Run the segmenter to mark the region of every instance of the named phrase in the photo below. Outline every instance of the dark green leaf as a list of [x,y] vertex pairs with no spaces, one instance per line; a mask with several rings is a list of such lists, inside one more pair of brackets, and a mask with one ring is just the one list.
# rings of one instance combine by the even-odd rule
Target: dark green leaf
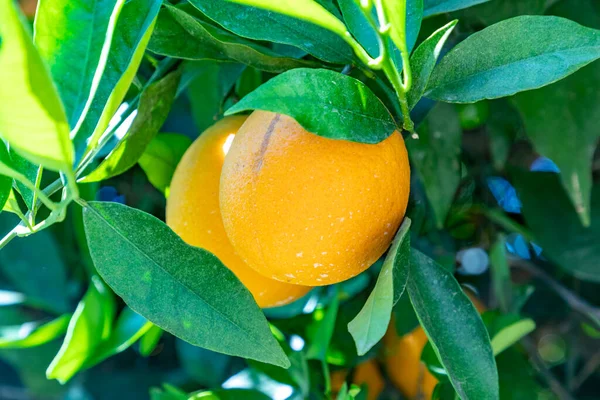
[[394,308],[393,311],[396,332],[398,336],[403,336],[411,332],[420,325],[409,298],[407,291],[405,291]]
[[232,357],[194,346],[182,340],[177,340],[175,346],[179,362],[186,374],[195,382],[205,387],[219,387],[229,377],[235,372],[235,359]]
[[0,327],[0,349],[7,348],[22,348],[35,347],[49,342],[55,339],[66,331],[71,315],[67,314],[45,324],[37,322],[29,322],[21,325]]
[[183,155],[192,142],[187,136],[179,134],[165,133],[159,134],[153,138],[138,161],[139,165],[143,169],[152,185],[168,196],[170,183],[176,168]]
[[94,354],[99,344],[110,335],[111,326],[115,308],[114,299],[108,289],[96,275],[92,280],[86,294],[77,307],[69,323],[67,333],[61,348],[45,372],[48,379],[56,379],[63,384],[71,379],[84,365],[87,359]]
[[333,71],[321,69],[296,69],[282,74],[272,79],[244,98],[224,114],[229,115],[247,110],[258,109],[281,113],[292,117],[308,131],[325,137],[367,143],[377,143],[388,137],[395,129],[395,125],[389,112],[378,98],[361,82],[348,76]]
[[477,311],[470,300],[464,293],[453,276],[427,256],[413,249],[411,253],[410,273],[407,288],[418,318],[443,366],[447,372],[454,387],[462,399],[498,399],[499,395],[497,370],[487,331]]
[[498,170],[502,170],[508,158],[511,147],[514,141],[521,133],[523,129],[523,123],[521,117],[516,109],[505,99],[490,101],[490,114],[487,123],[487,130],[490,141],[490,149],[494,166]]
[[212,350],[288,367],[289,361],[271,334],[265,319],[249,292],[229,270],[213,255],[205,250],[187,245],[163,223],[149,214],[115,203],[92,202],[84,208],[84,221],[92,258],[98,271],[115,291],[132,309],[162,328],[191,343]]
[[356,316],[348,325],[348,330],[352,335],[356,345],[359,357],[365,354],[385,335],[390,321],[393,308],[404,292],[407,282],[409,270],[410,240],[410,226],[411,222],[409,218],[405,218],[388,252],[374,288],[360,312]]
[[553,160],[559,168],[562,185],[566,189],[582,223],[590,225],[590,201],[592,182],[591,164],[600,136],[600,131],[595,123],[600,117],[600,80],[600,63],[594,63],[562,81],[548,87],[535,91],[520,94],[513,99],[522,114],[526,133],[533,143],[536,150],[543,155]]
[[238,98],[242,98],[251,92],[257,89],[263,82],[262,71],[249,67],[244,69],[244,70],[237,81],[235,85],[235,93]]
[[187,61],[184,66],[184,78],[186,73],[193,74],[194,78],[190,83],[187,92],[192,108],[191,112],[199,132],[203,131],[215,123],[222,116],[224,111],[223,106],[224,100],[227,95],[246,66],[242,64],[219,62],[205,60],[203,61]]
[[96,0],[92,7],[88,0],[51,0],[41,1],[36,13],[35,24],[35,44],[50,71],[63,103],[71,128],[75,127],[80,119],[85,117],[87,103],[92,100],[105,67],[112,36],[119,14],[123,8],[124,0]]
[[[68,300],[66,296],[67,291],[67,275],[66,266],[59,252],[58,245],[49,231],[41,231],[31,236],[15,239],[6,245],[0,252],[0,269],[4,275],[14,287],[27,296],[28,303],[33,306],[41,308],[59,314],[69,311]],[[13,218],[8,219],[8,215],[2,215],[3,233],[16,225]]]
[[142,59],[148,42],[152,33],[156,17],[162,4],[162,0],[128,0],[123,7],[116,25],[104,72],[98,86],[85,119],[76,134],[74,141],[79,152],[86,148],[90,138],[88,149],[93,147],[109,125],[110,121],[121,104],[134,78]]
[[423,183],[427,197],[434,211],[437,227],[442,229],[460,181],[460,163],[459,158],[461,151],[461,140],[462,132],[455,107],[441,103],[435,106],[418,129],[418,138],[409,137],[406,142],[410,159]]
[[[424,17],[426,17],[438,14],[454,11],[472,6],[489,1],[490,0],[423,0],[424,6]],[[493,3],[496,4],[497,0]]]
[[428,37],[415,51],[410,60],[413,78],[413,83],[408,94],[408,101],[411,109],[418,103],[426,89],[428,82],[436,64],[441,51],[447,39],[452,32],[458,21],[454,20],[440,28]]
[[[39,183],[43,170],[41,166],[33,164],[21,156],[15,151],[11,149],[9,152],[10,153],[11,167],[15,170],[20,173],[39,188]],[[27,207],[31,210],[36,199],[34,192],[19,181],[15,181],[16,186],[24,201]]]
[[333,296],[332,301],[327,308],[326,311],[321,310],[312,314],[318,316],[320,315],[321,320],[317,320],[317,326],[306,351],[306,358],[319,360],[325,362],[327,351],[334,331],[339,305],[338,289],[335,285],[332,287],[333,291]]
[[[514,17],[522,15],[539,15],[544,14],[544,11],[548,4],[559,0],[496,0],[492,1],[487,1],[482,4],[477,5],[464,11],[461,16],[461,20],[466,19],[479,22],[485,25],[490,25]],[[576,8],[580,7],[581,1],[579,1]]]
[[69,126],[63,106],[45,64],[32,42],[30,33],[24,25],[14,0],[0,0],[0,36],[2,40],[0,47],[0,102],[0,135],[9,142],[12,147],[30,161],[43,165],[51,169],[67,171],[71,169],[73,161],[73,148],[69,136]]
[[544,250],[543,254],[559,265],[568,273],[580,279],[600,282],[600,271],[598,267],[600,260],[600,207],[600,185],[595,185],[592,190],[591,215],[591,223],[589,227],[583,227],[565,192],[561,188],[559,178],[555,173],[548,173],[516,171],[512,174],[517,191],[523,204],[523,213],[528,226],[531,230],[536,241]]
[[138,111],[130,129],[125,137],[97,168],[81,181],[85,182],[91,182],[103,180],[121,174],[136,164],[149,144],[162,126],[171,108],[180,79],[181,73],[178,69],[160,80],[150,85],[141,95]]
[[102,342],[90,356],[85,363],[85,368],[89,368],[114,355],[126,350],[151,329],[154,325],[150,322],[129,308],[125,308],[120,315],[111,334],[106,341]]
[[[322,60],[335,63],[346,64],[353,62],[353,56],[352,49],[337,35],[321,27],[284,15],[275,12],[234,3],[226,0],[191,0],[190,2],[211,19],[230,31],[250,39],[262,40],[296,46]],[[270,29],[264,29],[266,24]]]
[[149,330],[141,337],[140,342],[139,350],[141,355],[147,357],[153,353],[157,346],[164,332],[161,328],[157,326],[152,324]]
[[583,26],[563,18],[547,16],[521,16],[500,22],[472,35],[458,45],[444,57],[434,71],[425,96],[431,98],[448,102],[468,103],[507,96],[523,91],[538,88],[560,80],[600,57],[600,32]]
[[148,47],[150,51],[163,55],[191,60],[216,60],[235,61],[249,65],[255,68],[275,73],[285,71],[289,69],[314,65],[315,64],[307,61],[281,56],[268,48],[238,37],[228,32],[193,17],[181,9],[171,6],[166,6],[159,15],[155,30]]

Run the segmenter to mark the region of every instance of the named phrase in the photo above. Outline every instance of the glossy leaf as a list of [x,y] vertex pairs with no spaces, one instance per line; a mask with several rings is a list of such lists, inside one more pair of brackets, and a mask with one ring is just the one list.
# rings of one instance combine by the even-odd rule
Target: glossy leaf
[[437,30],[428,37],[424,42],[420,44],[411,57],[410,61],[413,78],[413,83],[407,96],[410,108],[412,109],[422,97],[425,91],[432,73],[445,43],[449,36],[452,32],[458,21],[455,19]]
[[[295,46],[322,60],[335,63],[344,64],[351,63],[353,59],[352,49],[342,38],[326,29],[292,17],[267,10],[234,3],[227,0],[190,0],[191,3],[211,19],[226,29],[243,37],[251,39],[268,41]],[[269,29],[264,29],[265,24],[269,25]]]
[[87,147],[92,148],[106,129],[129,89],[141,62],[153,29],[156,17],[162,4],[162,0],[130,0],[125,3],[117,21],[105,69],[88,112],[75,136],[74,141],[79,154]]
[[0,349],[11,348],[22,348],[35,347],[51,341],[63,334],[66,330],[71,316],[70,314],[66,314],[58,318],[45,324],[41,324],[37,322],[31,322],[20,325],[0,327]]
[[347,140],[366,143],[377,143],[388,137],[396,128],[390,113],[379,99],[361,82],[348,76],[333,71],[321,69],[296,69],[279,75],[273,78],[229,109],[225,114],[230,115],[246,110],[257,109],[281,113],[292,117],[308,131],[329,138]]
[[112,331],[110,336],[98,346],[94,353],[89,357],[85,364],[85,368],[89,368],[114,355],[122,352],[129,348],[136,342],[154,326],[153,324],[129,308],[125,308],[120,314]]
[[215,351],[271,363],[285,367],[289,366],[289,361],[271,334],[265,319],[251,295],[230,270],[225,267],[215,256],[205,250],[188,246],[162,222],[146,213],[115,203],[91,202],[84,209],[84,221],[92,258],[96,267],[105,280],[131,308],[163,329],[193,344]]
[[[58,245],[49,231],[40,231],[33,235],[16,239],[7,244],[0,252],[0,270],[12,285],[26,296],[30,305],[53,312],[61,314],[69,311],[68,299],[64,296],[67,291],[67,269],[59,250]],[[2,232],[5,233],[16,225],[13,218],[7,219],[8,215],[2,215]],[[43,251],[34,251],[30,249],[43,249]]]
[[434,71],[425,96],[434,99],[448,102],[467,103],[507,96],[523,91],[538,88],[560,80],[600,57],[600,32],[563,18],[547,16],[521,16],[500,22],[470,36],[458,45],[444,57]]
[[188,137],[180,134],[165,133],[159,134],[153,138],[138,161],[139,165],[143,169],[153,186],[168,196],[170,183],[176,168],[183,155],[192,142]]
[[126,171],[137,163],[148,145],[159,131],[167,117],[174,99],[181,75],[180,71],[174,71],[158,81],[152,84],[141,94],[139,106],[136,116],[126,136],[96,169],[84,178],[82,182],[91,182],[104,180],[122,173]]
[[125,0],[98,0],[91,6],[88,0],[41,0],[36,13],[35,24],[35,44],[41,56],[48,66],[61,98],[71,127],[75,127],[85,111],[86,105],[94,96],[99,81],[104,70],[114,28]]
[[69,323],[66,336],[59,351],[45,372],[48,379],[56,379],[62,383],[67,382],[83,367],[87,359],[94,354],[102,340],[107,338],[110,332],[109,320],[111,324],[114,313],[114,300],[106,287],[96,276],[91,282],[87,292],[78,305]]
[[157,54],[190,60],[214,60],[235,61],[249,65],[255,68],[275,73],[294,68],[312,66],[312,62],[281,56],[268,48],[238,37],[217,27],[195,18],[181,9],[173,6],[166,6],[159,15],[154,33],[148,46],[149,50]]
[[242,64],[219,62],[206,60],[194,62],[189,61],[184,64],[184,78],[187,70],[191,76],[193,73],[194,79],[189,83],[187,93],[190,100],[192,117],[200,133],[215,123],[224,113],[223,105],[225,98],[239,77],[242,72],[246,67]]
[[161,328],[157,326],[152,324],[152,325],[145,334],[141,337],[140,342],[140,346],[139,350],[141,355],[147,357],[153,353],[157,346],[164,332]]
[[[10,155],[10,164],[13,169],[21,174],[34,184],[39,188],[39,185],[43,171],[43,168],[30,162],[14,150],[10,149],[9,151]],[[28,209],[32,209],[33,206],[37,198],[33,191],[21,182],[17,180],[15,183],[19,193],[20,193]]]
[[595,123],[600,117],[600,91],[595,89],[600,87],[600,64],[596,62],[562,81],[542,89],[520,94],[513,99],[521,114],[525,125],[525,131],[538,152],[554,161],[560,170],[560,178],[582,223],[590,225],[590,202],[592,182],[592,161],[600,136],[600,132]]
[[528,226],[532,230],[535,241],[543,248],[543,255],[549,258],[560,266],[567,272],[579,279],[600,282],[600,273],[598,266],[600,259],[600,243],[598,239],[600,235],[600,185],[595,185],[592,190],[591,215],[591,223],[589,227],[582,226],[575,211],[571,205],[566,193],[562,190],[558,176],[553,173],[514,171],[512,178],[523,205],[523,213]]
[[316,329],[306,350],[306,358],[319,360],[325,362],[327,353],[333,334],[339,306],[338,286],[333,286],[332,301],[324,312],[321,319],[317,322]]
[[69,127],[64,109],[53,82],[43,61],[33,44],[30,33],[24,24],[13,0],[0,0],[0,35],[2,41],[0,48],[0,104],[0,135],[10,143],[11,147],[33,163],[40,164],[54,170],[70,171],[73,161],[73,149],[69,136]]
[[409,270],[410,240],[410,226],[411,222],[409,218],[405,218],[395,237],[387,254],[373,291],[370,294],[362,309],[348,325],[348,329],[353,337],[359,357],[365,354],[382,339],[387,330],[390,321],[393,308],[404,292],[407,282]]
[[464,293],[451,273],[417,250],[413,249],[411,255],[409,279],[407,288],[410,298],[420,322],[455,389],[462,399],[499,399],[498,375],[488,333],[477,311],[470,300]]
[[437,227],[441,229],[444,224],[460,181],[460,163],[459,158],[461,151],[461,140],[462,132],[457,113],[453,106],[445,104],[438,104],[429,114],[426,119],[418,128],[419,136],[415,138],[411,137],[407,139],[406,143],[410,159],[423,183],[426,195],[434,211]]
[[423,13],[423,0],[398,1],[396,0],[382,0],[381,3],[390,27],[390,37],[398,49],[406,48],[409,53],[408,49],[413,47],[419,32]]
[[491,0],[423,0],[424,6],[424,16],[426,17],[438,14],[455,11],[473,6],[479,4],[484,3]]
[[[13,180],[10,176],[0,175],[0,210],[3,209],[6,203],[10,196],[12,189],[12,184]],[[4,143],[0,141],[0,163],[5,164],[11,165],[11,161],[9,153]]]

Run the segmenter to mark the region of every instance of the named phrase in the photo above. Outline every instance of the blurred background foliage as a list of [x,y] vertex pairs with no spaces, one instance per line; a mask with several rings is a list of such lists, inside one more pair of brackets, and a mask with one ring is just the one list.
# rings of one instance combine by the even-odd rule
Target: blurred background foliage
[[[465,105],[438,105],[425,99],[413,111],[416,121],[425,120],[419,131],[429,141],[426,149],[408,140],[414,170],[408,215],[412,220],[412,244],[450,270],[487,306],[484,318],[491,333],[508,316],[535,321],[535,330],[497,357],[502,399],[599,399],[600,393],[600,153],[597,146],[600,135],[600,64],[595,62],[560,82],[508,98]],[[381,344],[360,358],[346,326],[361,308],[375,281],[378,265],[338,287],[340,303],[333,304],[333,288],[316,288],[302,299],[286,307],[264,310],[293,363],[289,370],[219,354],[190,345],[162,331],[127,308],[101,282],[87,290],[87,270],[93,269],[87,249],[79,207],[72,207],[66,222],[27,238],[16,239],[0,252],[0,399],[14,400],[27,399],[186,399],[189,393],[211,388],[218,398],[228,398],[219,389],[240,389],[226,393],[234,398],[320,399],[329,379],[319,360],[306,355],[323,352],[333,384],[338,380],[358,383],[358,366],[370,359],[382,382],[368,385],[381,387],[381,399],[404,399],[392,383],[384,365]],[[164,219],[165,195],[175,165],[189,144],[226,109],[273,75],[238,64],[201,61],[190,63],[189,88],[177,98],[159,135],[152,141],[136,167],[107,181],[81,185],[84,198],[121,202]],[[524,14],[560,15],[600,30],[600,3],[595,0],[494,0],[463,10],[426,17],[417,44],[452,19],[460,19],[442,51],[447,51],[467,36],[501,20]],[[82,359],[73,367],[55,369],[55,375],[66,384],[46,379],[46,370],[61,346],[67,322],[84,295],[99,320],[108,318],[116,333],[91,355],[85,340],[69,350]],[[592,187],[589,210],[575,209],[571,187],[574,177]],[[400,300],[395,310],[398,333],[410,333],[417,325],[416,319],[407,317],[409,307]],[[444,398],[453,392],[442,372],[436,395]],[[139,77],[150,75],[156,61],[150,54],[143,61]],[[436,371],[436,359],[426,345],[421,358],[432,371]],[[3,212],[0,223],[6,232],[19,220]],[[24,12],[31,17],[35,1],[22,1]],[[382,92],[375,79],[364,80],[377,94]],[[91,318],[87,330],[104,326]],[[364,79],[362,71],[353,70],[349,74]],[[49,183],[56,178],[49,172],[43,176]],[[587,212],[590,226],[580,224]],[[138,94],[133,86],[127,98]]]

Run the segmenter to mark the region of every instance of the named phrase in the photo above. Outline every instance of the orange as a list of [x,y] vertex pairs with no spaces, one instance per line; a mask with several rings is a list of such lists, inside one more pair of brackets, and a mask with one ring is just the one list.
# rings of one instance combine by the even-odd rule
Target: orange
[[[352,378],[352,383],[360,386],[365,385],[367,389],[367,400],[376,400],[383,390],[385,383],[375,359],[371,359],[356,366]],[[337,395],[346,380],[348,376],[348,370],[337,370],[331,374],[331,386],[333,394]]]
[[406,210],[409,192],[410,171],[406,149],[401,134],[397,131],[379,144],[368,144],[325,138],[306,131],[292,117],[263,111],[254,111],[240,129],[226,158],[221,179],[220,202],[225,229],[237,252],[251,267],[265,276],[282,281],[314,286],[327,285],[346,280],[365,270],[379,258],[389,246]]
[[167,224],[188,244],[206,249],[216,255],[240,280],[251,291],[259,307],[271,307],[287,304],[309,292],[309,287],[288,284],[266,278],[247,266],[236,254],[226,235],[221,218],[218,199],[220,175],[226,152],[235,134],[246,118],[240,116],[225,118],[206,130],[191,146],[186,152],[177,167],[171,183],[166,212]]
[[[420,326],[416,328],[411,332],[401,337],[397,336],[393,318],[384,338],[384,357],[387,373],[394,385],[409,399],[430,400],[438,381],[420,360],[422,351],[428,341],[428,339],[424,331]],[[475,297],[468,291],[466,291],[477,309],[481,313],[485,311],[485,307],[481,301]]]

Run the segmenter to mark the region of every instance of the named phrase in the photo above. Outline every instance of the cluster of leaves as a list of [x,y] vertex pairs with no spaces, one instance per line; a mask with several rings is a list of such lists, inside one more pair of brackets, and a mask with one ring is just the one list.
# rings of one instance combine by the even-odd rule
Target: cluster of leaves
[[[600,11],[593,0],[383,0],[365,1],[343,0],[191,0],[182,2],[154,0],[100,0],[96,7],[66,0],[44,0],[36,11],[33,36],[13,0],[0,0],[0,147],[0,198],[6,235],[0,243],[0,356],[14,367],[29,390],[42,396],[119,393],[128,398],[147,396],[147,387],[170,382],[150,392],[153,399],[267,398],[283,387],[289,398],[331,398],[330,368],[350,368],[375,355],[393,316],[399,335],[421,326],[429,339],[420,359],[439,380],[435,398],[487,399],[547,396],[538,377],[560,396],[585,395],[599,356],[571,347],[567,363],[563,337],[597,345],[600,316],[596,287],[600,281],[600,200],[597,157],[600,76],[594,60],[600,57]],[[414,172],[408,214],[385,258],[357,278],[331,287],[314,289],[307,297],[285,307],[260,310],[242,284],[213,254],[186,244],[160,220],[174,168],[195,135],[222,116],[257,109],[275,111],[292,116],[309,131],[330,138],[376,144],[402,127]],[[494,309],[480,316],[458,282],[475,284]],[[99,181],[118,185],[130,206],[102,198]],[[129,385],[106,386],[103,365],[122,369]],[[344,385],[338,399],[363,398],[367,391]],[[541,155],[553,161],[550,173],[533,166]],[[546,314],[548,298],[561,306]],[[553,333],[558,320],[568,327]],[[134,345],[145,361],[127,349]],[[45,377],[68,385],[59,388]],[[88,379],[70,380],[79,372]]]

